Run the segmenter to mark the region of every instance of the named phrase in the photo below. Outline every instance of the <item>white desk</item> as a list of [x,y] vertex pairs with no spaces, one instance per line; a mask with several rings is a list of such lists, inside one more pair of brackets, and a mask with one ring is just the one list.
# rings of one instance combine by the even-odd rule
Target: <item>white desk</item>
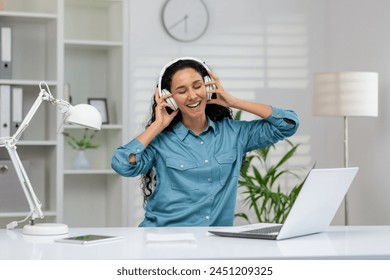
[[[23,235],[20,230],[9,231],[0,229],[0,259],[7,260],[18,260],[41,259],[47,260],[56,259],[64,260],[71,259],[86,259],[90,260],[99,259],[109,260],[132,259],[263,259],[390,259],[390,226],[351,226],[349,227],[330,227],[327,232],[293,239],[279,241],[227,238],[214,236],[207,233],[209,228],[75,228],[70,230],[69,236],[88,234],[117,235],[125,236],[122,240],[107,243],[92,245],[79,245],[55,243],[54,239],[60,237],[40,237]],[[153,233],[161,235],[191,233],[196,237],[194,241],[151,242],[147,240],[148,233]]]

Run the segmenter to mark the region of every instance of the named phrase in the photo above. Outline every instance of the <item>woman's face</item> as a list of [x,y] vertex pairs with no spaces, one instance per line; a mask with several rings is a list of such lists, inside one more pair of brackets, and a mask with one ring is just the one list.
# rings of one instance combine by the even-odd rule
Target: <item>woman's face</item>
[[186,68],[178,71],[172,76],[171,89],[172,96],[182,114],[183,118],[197,118],[205,115],[205,108],[207,104],[206,92],[206,88],[202,76],[197,71],[192,68]]

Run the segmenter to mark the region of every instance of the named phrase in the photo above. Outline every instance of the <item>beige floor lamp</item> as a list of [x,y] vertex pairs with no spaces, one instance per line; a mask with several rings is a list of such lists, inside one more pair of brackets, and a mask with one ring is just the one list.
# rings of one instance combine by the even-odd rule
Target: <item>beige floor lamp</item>
[[[313,114],[319,116],[339,116],[344,118],[344,167],[349,167],[348,134],[348,117],[378,117],[378,73],[372,72],[330,72],[328,73],[318,73],[314,75],[313,88]],[[344,211],[345,225],[349,225],[348,200],[346,195],[344,201]]]

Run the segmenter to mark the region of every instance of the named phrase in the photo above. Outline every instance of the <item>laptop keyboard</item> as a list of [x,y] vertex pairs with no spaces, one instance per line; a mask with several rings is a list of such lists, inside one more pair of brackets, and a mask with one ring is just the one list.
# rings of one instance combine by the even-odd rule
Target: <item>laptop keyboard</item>
[[283,225],[276,225],[278,226],[273,226],[267,227],[256,229],[251,230],[243,231],[243,233],[256,234],[268,234],[272,233],[279,232],[282,226]]

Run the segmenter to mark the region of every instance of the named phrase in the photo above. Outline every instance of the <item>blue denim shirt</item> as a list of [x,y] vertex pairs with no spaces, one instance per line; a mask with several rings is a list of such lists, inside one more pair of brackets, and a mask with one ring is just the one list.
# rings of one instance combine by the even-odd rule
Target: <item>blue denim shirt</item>
[[[136,138],[125,145],[118,147],[112,158],[112,168],[121,175],[131,177],[143,174],[153,167],[156,174],[156,186],[145,207],[145,217],[139,226],[229,226],[233,224],[235,209],[238,181],[241,166],[244,155],[251,150],[268,146],[294,134],[298,128],[299,120],[295,112],[273,107],[272,115],[265,119],[252,121],[239,121],[227,119],[218,122],[214,122],[209,119],[207,128],[199,135],[194,134],[180,122],[175,125],[172,130],[162,132],[145,148]],[[136,164],[129,164],[129,154],[136,155]],[[283,120],[285,118],[292,120],[296,124],[290,124]]]

